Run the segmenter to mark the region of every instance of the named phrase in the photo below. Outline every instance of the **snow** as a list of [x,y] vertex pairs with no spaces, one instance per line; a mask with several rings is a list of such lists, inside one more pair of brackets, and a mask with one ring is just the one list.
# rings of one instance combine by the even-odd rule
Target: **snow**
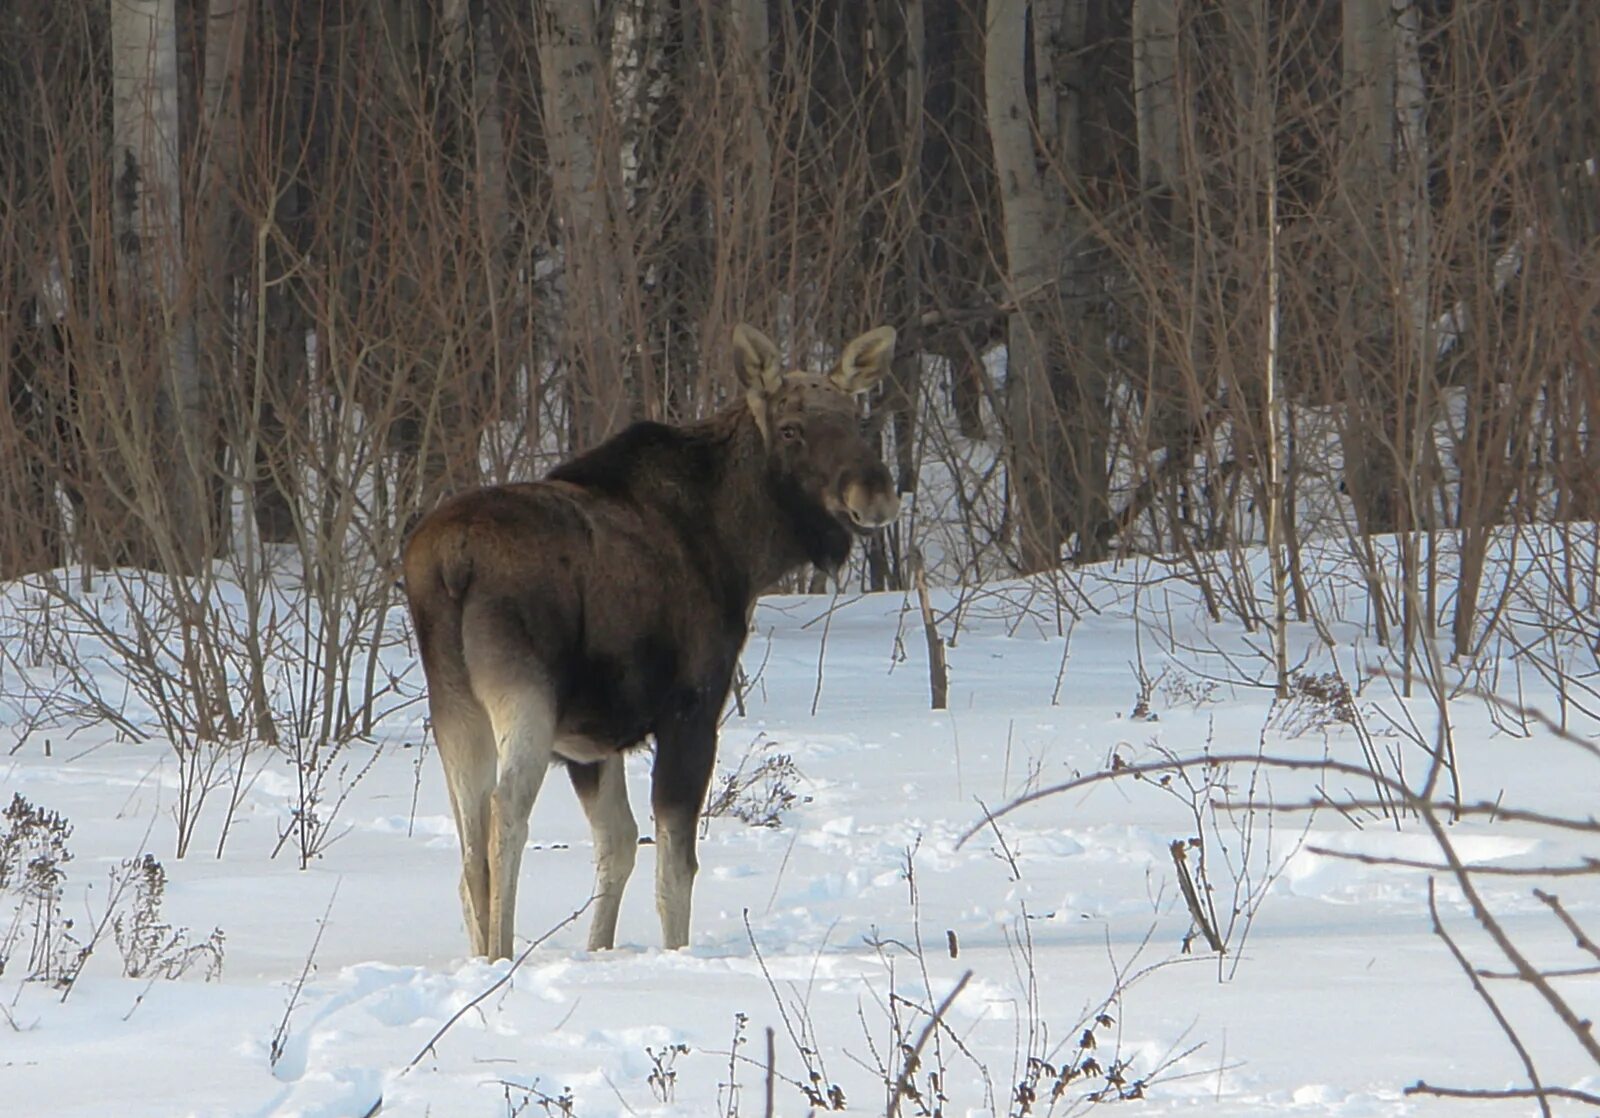
[[[1438,846],[1414,819],[1400,827],[1372,812],[1205,810],[1208,798],[1303,803],[1319,789],[1365,794],[1346,776],[1234,766],[1193,797],[1177,782],[1120,778],[1079,787],[986,821],[1013,797],[1109,769],[1204,752],[1360,762],[1362,745],[1351,725],[1272,707],[1266,635],[1208,621],[1193,591],[1146,565],[1075,573],[1073,585],[1007,583],[934,594],[946,638],[957,610],[948,711],[932,712],[917,605],[900,595],[768,598],[758,609],[744,664],[753,682],[722,730],[722,769],[788,754],[795,798],[772,829],[719,816],[705,830],[690,949],[662,953],[652,896],[653,849],[645,845],[623,907],[617,951],[591,955],[582,948],[592,875],[589,834],[564,779],[551,779],[537,807],[523,869],[518,930],[529,941],[557,929],[516,965],[468,959],[456,893],[456,838],[421,704],[395,701],[371,740],[348,744],[348,787],[325,849],[302,871],[290,848],[271,856],[296,807],[297,772],[284,755],[258,745],[219,860],[227,793],[207,802],[187,857],[173,857],[179,761],[142,698],[127,707],[148,740],[133,740],[106,722],[48,726],[26,721],[18,695],[37,694],[57,667],[1,680],[0,792],[60,813],[72,824],[62,903],[81,941],[106,911],[110,878],[121,862],[150,850],[169,875],[160,918],[198,939],[221,927],[226,959],[218,980],[129,978],[108,932],[69,991],[27,977],[25,943],[0,979],[0,1114],[362,1116],[381,1100],[383,1115],[761,1115],[768,1029],[774,1030],[777,1115],[808,1113],[798,1080],[840,1089],[851,1113],[884,1113],[888,1090],[878,1066],[920,1037],[930,1009],[970,976],[921,1054],[918,1092],[942,1065],[946,1115],[1012,1114],[1032,1054],[1060,1070],[1093,1024],[1096,1060],[1147,1084],[1129,1114],[1526,1114],[1525,1102],[1450,1102],[1402,1093],[1414,1081],[1492,1089],[1526,1083],[1520,1062],[1429,921],[1429,872],[1352,860],[1352,854],[1437,862]],[[1587,819],[1595,811],[1596,757],[1536,726],[1513,735],[1480,697],[1464,692],[1449,708],[1466,797]],[[1318,577],[1338,646],[1330,652],[1309,625],[1292,629],[1291,660],[1346,675],[1380,753],[1420,775],[1428,758],[1397,724],[1432,742],[1436,716],[1423,688],[1409,701],[1369,668],[1397,667],[1353,625],[1352,579],[1331,556]],[[1587,928],[1600,926],[1595,878],[1478,877],[1483,898],[1521,949],[1542,966],[1581,967],[1587,958],[1531,890],[1549,888]],[[1227,915],[1238,865],[1254,893],[1248,935],[1219,962],[1191,932],[1169,846],[1206,830],[1216,904]],[[1595,835],[1479,816],[1449,826],[1455,850],[1472,865],[1528,866],[1596,857]],[[1600,1089],[1592,1063],[1526,987],[1488,979],[1550,1083]],[[1444,925],[1479,966],[1504,969],[1449,875],[1430,875]],[[421,672],[402,638],[382,649],[401,698],[421,691]],[[631,799],[648,835],[648,754],[630,760]],[[1560,991],[1592,1018],[1600,978],[1563,978]],[[1530,670],[1522,700],[1553,714],[1559,697]],[[1072,1082],[1053,1112],[1072,1113],[1103,1078]],[[1051,1073],[1034,1064],[1038,1114],[1050,1112]],[[0,893],[0,936],[13,916],[14,893]],[[10,621],[30,598],[11,593]],[[1134,716],[1144,676],[1149,709]]]

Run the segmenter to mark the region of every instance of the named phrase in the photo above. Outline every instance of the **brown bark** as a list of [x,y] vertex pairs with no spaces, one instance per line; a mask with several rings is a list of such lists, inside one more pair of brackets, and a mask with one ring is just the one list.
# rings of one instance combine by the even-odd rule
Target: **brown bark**
[[216,423],[208,434],[216,469],[208,480],[212,551],[226,551],[231,533],[231,490],[223,484],[228,442],[239,448],[255,440],[256,417],[251,408],[237,406],[250,395],[242,390],[247,373],[233,365],[234,318],[242,261],[237,186],[242,173],[238,92],[249,25],[249,5],[242,0],[209,0],[205,30],[198,147],[199,157],[196,224],[198,232],[193,273],[207,277],[205,283],[194,283],[194,317],[208,416],[237,416],[235,423]]

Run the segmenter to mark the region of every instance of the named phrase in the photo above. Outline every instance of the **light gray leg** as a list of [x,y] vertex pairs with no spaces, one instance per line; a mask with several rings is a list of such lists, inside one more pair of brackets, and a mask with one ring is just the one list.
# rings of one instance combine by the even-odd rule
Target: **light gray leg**
[[514,947],[515,898],[522,854],[527,840],[530,814],[552,756],[555,725],[553,708],[544,689],[532,686],[498,696],[487,705],[494,732],[498,760],[497,779],[490,799],[488,956],[491,960],[512,957]]
[[465,922],[473,955],[483,956],[488,952],[490,874],[489,861],[490,801],[497,773],[493,734],[488,719],[473,698],[446,693],[432,697],[433,726],[453,810],[460,845],[462,864],[460,892]]
[[689,941],[691,903],[693,886],[698,867],[696,850],[698,813],[680,810],[657,811],[656,820],[656,896],[664,947],[673,950],[685,947]]
[[623,891],[635,865],[638,839],[638,828],[628,801],[624,759],[620,754],[595,764],[570,766],[571,779],[590,824],[595,850],[596,879],[595,906],[588,944],[590,951],[613,948]]

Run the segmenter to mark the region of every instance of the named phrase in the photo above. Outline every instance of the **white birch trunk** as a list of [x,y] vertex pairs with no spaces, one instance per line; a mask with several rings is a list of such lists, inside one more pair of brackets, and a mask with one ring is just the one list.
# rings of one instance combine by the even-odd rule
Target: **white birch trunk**
[[620,164],[624,196],[636,203],[647,187],[642,181],[644,160],[640,149],[649,126],[652,110],[661,97],[664,67],[659,64],[646,67],[644,55],[648,45],[661,42],[661,25],[664,19],[663,5],[649,3],[644,0],[623,0],[614,5],[611,32],[609,66],[611,104],[619,138]]
[[1344,79],[1346,128],[1362,170],[1376,174],[1392,166],[1394,138],[1394,71],[1395,53],[1390,25],[1390,0],[1343,0],[1342,66]]
[[1157,187],[1176,194],[1182,185],[1180,140],[1182,119],[1178,80],[1178,51],[1179,19],[1175,0],[1134,0],[1132,15],[1134,97],[1141,186],[1148,190]]
[[1428,280],[1429,258],[1431,251],[1431,218],[1427,188],[1429,155],[1426,122],[1426,92],[1419,54],[1419,17],[1414,0],[1393,0],[1394,91],[1397,140],[1396,151],[1399,225],[1402,253],[1402,296],[1406,306],[1408,322],[1415,333],[1419,369],[1431,369],[1437,344],[1431,339]]
[[[244,0],[209,0],[202,75],[201,192],[197,198],[198,250],[208,282],[204,294],[198,293],[193,313],[194,331],[211,359],[200,387],[213,389],[212,401],[222,395],[227,383],[235,383],[245,370],[234,367],[228,327],[236,308],[238,258],[234,241],[237,211],[233,192],[237,187],[241,158],[237,93],[251,6]],[[236,391],[230,398],[238,404],[249,401],[242,440],[233,443],[246,470],[254,470],[259,423],[259,384],[251,384],[247,391]],[[246,509],[254,509],[254,486],[246,486]]]
[[[1009,316],[1007,335],[1007,405],[1011,446],[1010,475],[1020,518],[1019,541],[1024,566],[1032,571],[1052,568],[1059,562],[1060,537],[1055,521],[1050,467],[1056,441],[1053,395],[1042,324],[1030,310],[1041,291],[1055,280],[1058,268],[1060,215],[1052,211],[1051,193],[1039,169],[1034,140],[1033,112],[1024,78],[1029,0],[989,0],[985,58],[985,96],[1002,208],[1008,293],[1015,309]],[[1053,114],[1056,99],[1042,90],[1041,100]],[[1036,15],[1055,10],[1052,3],[1038,7]],[[1036,28],[1038,39],[1049,39],[1048,29]]]
[[[471,34],[470,5],[467,0],[442,0],[438,9],[439,33],[442,47],[441,54],[447,62],[453,64],[459,62],[470,41]],[[484,21],[488,19],[485,12]]]
[[496,396],[511,390],[516,356],[502,351],[507,329],[501,317],[507,285],[507,245],[510,234],[510,205],[508,197],[505,126],[498,85],[499,62],[490,15],[486,11],[477,25],[473,49],[473,76],[474,150],[479,227],[487,241],[483,253],[486,287],[494,351],[492,390]]
[[1268,302],[1264,369],[1265,391],[1267,480],[1266,527],[1273,600],[1272,638],[1276,681],[1276,694],[1279,699],[1290,698],[1287,638],[1288,560],[1285,549],[1283,518],[1285,500],[1279,415],[1280,404],[1278,388],[1278,349],[1280,310],[1280,275],[1277,251],[1278,220],[1276,198],[1275,158],[1269,165],[1267,202]]
[[[174,0],[110,0],[110,24],[113,66],[114,177],[119,258],[124,296],[135,306],[148,297],[159,317],[163,376],[157,402],[157,444],[144,448],[145,461],[129,464],[157,489],[146,495],[151,513],[171,526],[186,563],[198,563],[206,528],[200,427],[204,406],[192,313],[179,307],[183,257],[183,212],[178,161],[178,67]],[[160,478],[158,463],[170,453],[175,469],[173,478]]]
[[205,125],[205,160],[220,175],[231,175],[237,170],[239,158],[238,120],[232,96],[240,76],[245,38],[248,30],[250,5],[244,0],[209,0],[207,20],[202,94]]
[[178,98],[174,0],[112,0],[110,5],[113,58],[114,148],[120,242],[126,281],[141,287],[151,284],[168,307],[177,294],[181,208],[178,173]]

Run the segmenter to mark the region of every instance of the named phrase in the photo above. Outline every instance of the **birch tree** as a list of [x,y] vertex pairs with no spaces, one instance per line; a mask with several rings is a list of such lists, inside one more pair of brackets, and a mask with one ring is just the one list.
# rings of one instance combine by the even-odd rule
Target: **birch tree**
[[1178,76],[1179,21],[1177,0],[1134,0],[1132,11],[1133,49],[1133,75],[1140,183],[1147,205],[1160,199],[1166,220],[1180,201],[1183,184],[1181,125],[1187,114],[1180,103]]
[[[1096,313],[1097,280],[1088,251],[1086,220],[1069,205],[1068,188],[1082,164],[1082,101],[1086,94],[1082,55],[1087,39],[1090,0],[989,0],[985,66],[987,112],[1003,217],[1007,296],[1012,306],[1007,325],[1007,410],[1010,483],[1017,517],[1020,564],[1025,571],[1054,568],[1071,533],[1078,532],[1077,558],[1093,561],[1105,552],[1099,526],[1108,522],[1106,455],[1109,419],[1105,404],[1104,323]],[[1030,49],[1035,53],[1037,101],[1029,97],[1025,65]],[[1070,364],[1065,360],[1069,332],[1073,354]]]
[[1007,285],[1014,308],[1007,323],[1007,423],[1009,475],[1017,518],[1021,564],[1026,571],[1054,568],[1066,536],[1053,508],[1053,491],[1060,479],[1054,467],[1060,456],[1044,318],[1038,311],[1040,292],[1054,280],[1061,216],[1041,175],[1034,145],[1033,114],[1026,87],[1023,62],[1027,53],[1028,0],[990,0],[985,72],[988,115],[1002,205]]
[[192,313],[181,305],[184,218],[179,170],[179,74],[174,0],[111,0],[110,36],[113,78],[113,167],[120,296],[126,323],[149,343],[146,352],[133,357],[135,364],[147,361],[158,371],[153,424],[133,413],[142,397],[139,393],[119,403],[118,454],[130,476],[131,504],[154,535],[168,529],[181,554],[169,560],[192,567],[202,554],[207,518],[203,482],[206,453],[202,431],[205,399],[198,366]]

